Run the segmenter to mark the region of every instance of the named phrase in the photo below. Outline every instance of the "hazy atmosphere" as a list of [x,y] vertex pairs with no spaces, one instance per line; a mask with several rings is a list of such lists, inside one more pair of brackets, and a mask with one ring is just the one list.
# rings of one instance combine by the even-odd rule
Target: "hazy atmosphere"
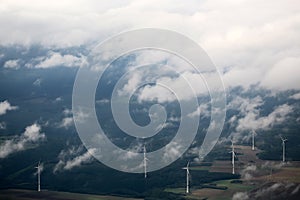
[[300,192],[300,2],[296,0],[267,0],[263,1],[229,0],[220,1],[214,0],[134,0],[42,1],[26,0],[22,1],[2,0],[0,6],[0,199],[202,199],[232,199],[236,200],[253,199],[299,199]]

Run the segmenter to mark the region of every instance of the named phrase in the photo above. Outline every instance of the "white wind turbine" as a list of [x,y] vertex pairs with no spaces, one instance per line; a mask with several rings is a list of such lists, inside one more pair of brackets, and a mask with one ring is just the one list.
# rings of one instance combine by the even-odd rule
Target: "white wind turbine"
[[255,150],[255,135],[256,133],[253,129],[252,131],[252,150]]
[[145,144],[143,150],[144,157],[143,161],[144,167],[144,178],[147,178],[147,163],[148,159],[146,157],[146,149]]
[[38,167],[35,167],[37,170],[38,184],[38,188],[37,191],[40,192],[41,190],[40,184],[41,186],[40,182],[41,182],[40,176],[42,169],[42,164],[41,166],[40,161],[37,166]]
[[282,161],[284,164],[285,160],[285,143],[287,140],[288,139],[284,139],[284,138],[280,136],[280,137],[282,141],[282,152],[283,150],[282,155]]
[[232,140],[231,139],[232,146],[231,144],[232,148],[232,149],[229,153],[233,154],[232,155],[232,174],[235,174],[235,159],[236,155],[234,149],[234,144]]
[[190,175],[189,168],[189,162],[188,162],[186,167],[182,168],[182,169],[186,170],[186,193],[189,193],[189,173]]

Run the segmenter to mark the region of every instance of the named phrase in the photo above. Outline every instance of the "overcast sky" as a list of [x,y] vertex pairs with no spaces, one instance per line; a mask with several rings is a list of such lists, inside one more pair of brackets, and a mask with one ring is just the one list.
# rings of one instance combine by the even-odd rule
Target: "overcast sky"
[[262,87],[280,90],[291,89],[300,89],[300,0],[221,0],[184,0],[114,0],[79,0],[75,1],[69,0],[52,1],[32,0],[0,0],[0,45],[20,44],[25,45],[38,44],[46,46],[53,46],[62,48],[100,41],[121,31],[148,27],[170,29],[186,35],[197,42],[203,47],[216,65],[224,73],[223,78],[226,86],[234,86],[241,85],[247,88],[249,85],[258,83]]

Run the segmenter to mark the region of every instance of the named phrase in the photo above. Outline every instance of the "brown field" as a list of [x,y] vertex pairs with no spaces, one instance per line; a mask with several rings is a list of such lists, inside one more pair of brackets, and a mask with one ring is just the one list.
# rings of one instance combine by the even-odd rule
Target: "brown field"
[[[300,161],[292,161],[282,165],[281,161],[274,161],[260,160],[256,155],[261,151],[257,149],[253,151],[250,146],[246,146],[236,145],[235,149],[237,153],[237,159],[235,163],[235,171],[237,174],[241,173],[247,166],[254,165],[258,168],[253,172],[251,172],[251,177],[246,178],[242,176],[241,179],[244,183],[232,183],[228,180],[213,182],[219,186],[226,186],[228,190],[223,190],[206,188],[193,190],[191,194],[187,196],[187,199],[205,199],[212,200],[231,199],[233,195],[237,192],[247,192],[252,191],[252,189],[258,188],[267,183],[282,182],[296,183],[300,183]],[[205,167],[211,172],[219,172],[232,173],[232,167],[231,160],[226,161],[220,160],[215,160],[210,167]],[[205,168],[202,166],[196,166],[195,169],[200,168]]]
[[[255,163],[261,165],[264,161],[261,160],[255,155],[261,151],[257,149],[253,151],[250,146],[246,146],[236,145],[235,148],[235,150],[237,154],[237,158],[235,162],[235,171],[236,173],[240,173],[244,168],[247,165]],[[213,162],[213,164],[209,170],[211,172],[216,172],[231,173],[232,171],[232,167],[231,160],[225,161],[217,160]]]
[[263,181],[280,182],[287,182],[300,183],[300,168],[298,167],[283,167],[275,173],[274,173],[267,175],[256,177],[255,177],[251,180]]
[[261,151],[257,149],[253,150],[252,150],[250,146],[248,146],[236,145],[235,148],[236,152],[242,155],[237,155],[239,164],[240,163],[243,163],[244,165],[253,163],[260,164],[263,162],[263,161],[258,158],[257,155],[257,154],[261,152]]
[[217,199],[223,196],[224,198],[224,195],[225,191],[216,189],[202,188],[204,189],[200,189],[193,191],[191,197],[194,199],[204,199],[209,197],[210,200],[212,196],[213,197],[216,199]]

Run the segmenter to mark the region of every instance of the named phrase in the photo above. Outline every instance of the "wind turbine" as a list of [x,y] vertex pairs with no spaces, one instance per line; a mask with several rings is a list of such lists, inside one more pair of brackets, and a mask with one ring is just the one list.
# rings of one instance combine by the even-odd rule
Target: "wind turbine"
[[253,129],[252,131],[252,150],[255,150],[255,135],[256,133]]
[[40,176],[42,169],[42,165],[41,167],[40,161],[37,166],[38,167],[34,167],[37,169],[38,183],[38,187],[37,191],[40,192],[41,188],[40,187],[40,183],[41,181]]
[[229,153],[233,154],[232,155],[232,174],[235,174],[235,159],[234,158],[236,157],[234,149],[234,144],[232,140],[231,139],[232,146],[231,144],[232,148],[232,149]]
[[146,148],[144,144],[143,153],[144,157],[143,161],[144,167],[144,178],[147,178],[147,163],[148,159],[146,157]]
[[284,138],[280,136],[280,137],[282,141],[282,152],[283,150],[282,155],[282,161],[284,164],[285,160],[285,143],[287,140],[288,139],[284,139]]
[[182,168],[182,169],[186,170],[186,193],[189,193],[189,173],[190,175],[189,168],[189,162],[188,162],[186,167]]

